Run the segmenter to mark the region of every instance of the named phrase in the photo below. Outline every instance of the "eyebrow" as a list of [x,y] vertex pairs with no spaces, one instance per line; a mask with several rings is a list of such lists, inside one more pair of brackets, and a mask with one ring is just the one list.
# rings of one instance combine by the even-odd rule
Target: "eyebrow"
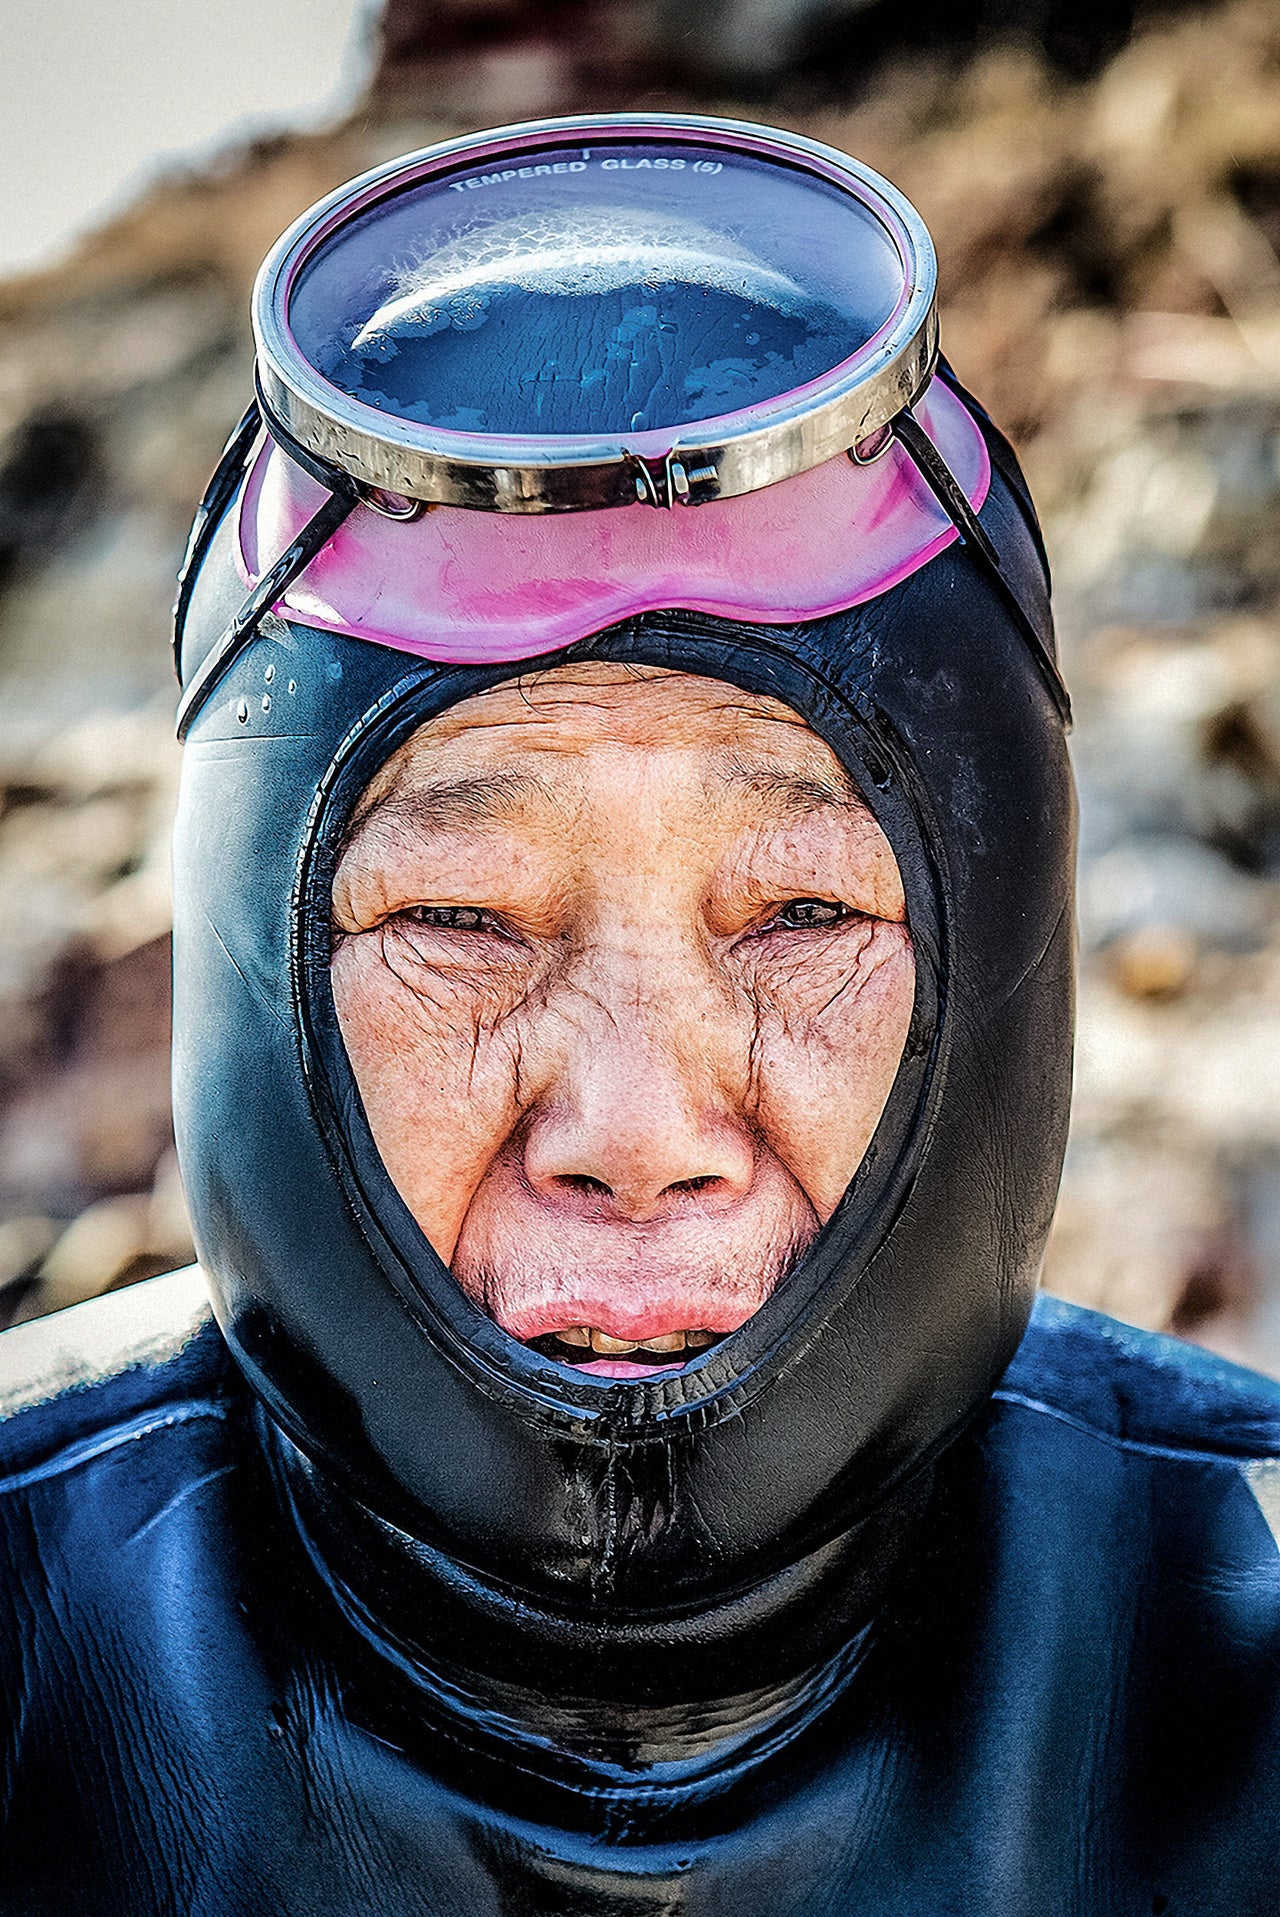
[[794,817],[804,817],[831,807],[862,813],[870,811],[859,792],[849,781],[788,772],[764,762],[752,762],[733,757],[718,768],[718,776],[726,785],[745,786],[762,797],[781,802]]
[[491,775],[475,775],[417,785],[407,790],[390,792],[352,820],[348,843],[374,821],[410,825],[420,830],[479,823],[509,815],[523,802],[533,797],[562,810],[565,796],[549,782],[531,773],[510,772]]

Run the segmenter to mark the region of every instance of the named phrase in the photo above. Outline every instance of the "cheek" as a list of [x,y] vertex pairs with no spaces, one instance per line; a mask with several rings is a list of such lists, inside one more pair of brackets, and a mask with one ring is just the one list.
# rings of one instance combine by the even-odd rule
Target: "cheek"
[[915,971],[909,935],[903,925],[879,922],[852,962],[823,962],[823,980],[808,979],[781,1002],[765,1007],[761,1022],[757,1086],[759,1124],[771,1148],[797,1180],[823,1223],[830,1217],[862,1160],[892,1087],[909,1028],[914,999]]
[[345,939],[332,958],[331,979],[340,1028],[373,1137],[389,1176],[430,1243],[446,1264],[450,1259],[471,1198],[517,1119],[518,1043],[505,1021],[488,1018],[483,998],[438,980],[425,979],[410,986],[386,957],[382,933],[372,932]]

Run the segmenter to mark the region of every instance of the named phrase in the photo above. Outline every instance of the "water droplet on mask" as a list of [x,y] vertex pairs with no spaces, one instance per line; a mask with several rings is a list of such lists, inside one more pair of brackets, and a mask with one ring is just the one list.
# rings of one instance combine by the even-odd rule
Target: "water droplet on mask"
[[265,683],[270,684],[274,680],[276,671],[274,663],[267,665],[264,675]]
[[290,679],[287,686],[287,691],[290,696],[296,694],[297,688],[297,681]]
[[488,317],[488,301],[479,295],[459,295],[449,301],[447,307],[449,321],[454,329],[466,332],[473,331],[484,325]]
[[264,713],[269,713],[272,706],[271,694],[264,694],[261,703],[261,708]]
[[247,724],[249,716],[249,707],[247,701],[242,698],[238,703],[236,710],[236,714],[238,721],[242,724]]

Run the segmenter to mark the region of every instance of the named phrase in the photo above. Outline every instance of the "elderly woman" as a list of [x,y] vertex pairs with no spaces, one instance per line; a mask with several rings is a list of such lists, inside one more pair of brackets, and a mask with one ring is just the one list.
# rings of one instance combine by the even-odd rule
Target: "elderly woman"
[[177,849],[176,1114],[202,1267],[4,1335],[0,1648],[6,1731],[0,1912],[28,1917],[356,1913],[570,1917],[1271,1913],[1277,1905],[1280,1391],[1262,1379],[1034,1295],[1065,1139],[1070,1066],[1072,805],[1038,531],[1009,448],[936,359],[928,236],[892,189],[828,149],[719,121],[553,123],[454,144],[359,181],[287,234],[258,284],[259,394],[199,517],[178,606],[187,759]]
[[424,1234],[468,1294],[512,1336],[599,1377],[645,1376],[716,1343],[751,1317],[834,1212],[875,1133],[912,1016],[913,970],[900,875],[886,840],[833,753],[787,707],[706,678],[603,663],[563,667],[474,695],[422,727],[382,770],[360,804],[334,883],[334,994],[347,1047],[380,1157]]

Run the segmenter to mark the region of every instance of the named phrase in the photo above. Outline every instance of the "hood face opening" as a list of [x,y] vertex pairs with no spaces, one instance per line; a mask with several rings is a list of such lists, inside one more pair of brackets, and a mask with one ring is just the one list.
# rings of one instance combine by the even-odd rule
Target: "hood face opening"
[[716,619],[654,614],[539,665],[453,675],[414,690],[348,739],[315,831],[300,911],[304,1020],[317,1043],[330,1136],[387,1246],[391,1280],[464,1366],[531,1408],[636,1436],[654,1423],[738,1405],[821,1329],[822,1302],[850,1284],[890,1222],[937,1042],[938,909],[931,864],[891,741],[873,739],[853,709],[776,648],[776,636],[739,633]]

